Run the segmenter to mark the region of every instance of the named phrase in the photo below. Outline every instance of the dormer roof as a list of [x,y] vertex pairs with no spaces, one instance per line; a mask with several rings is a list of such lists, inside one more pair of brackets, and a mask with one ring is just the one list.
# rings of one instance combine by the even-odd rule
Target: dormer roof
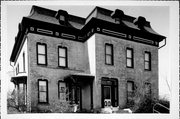
[[110,10],[100,7],[95,7],[89,15],[85,18],[73,15],[68,13],[68,11],[62,10],[55,11],[37,6],[32,6],[31,12],[30,12],[29,16],[23,17],[22,21],[19,25],[19,29],[12,52],[10,59],[13,63],[14,62],[20,46],[24,37],[24,35],[28,33],[28,32],[37,33],[50,36],[57,37],[65,38],[71,40],[73,40],[79,42],[85,42],[89,37],[95,33],[99,33],[116,37],[124,38],[124,39],[147,44],[155,46],[159,46],[159,42],[166,38],[166,37],[159,34],[153,30],[151,26],[149,21],[148,21],[143,17],[141,16],[137,18],[125,14],[122,10],[118,9],[114,11]]

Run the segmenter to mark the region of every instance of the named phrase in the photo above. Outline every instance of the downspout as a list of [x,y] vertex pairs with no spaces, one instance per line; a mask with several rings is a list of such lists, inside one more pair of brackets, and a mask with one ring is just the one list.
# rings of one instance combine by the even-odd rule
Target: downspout
[[165,46],[166,44],[166,38],[163,40],[165,40],[164,44],[161,46],[157,48],[159,49]]

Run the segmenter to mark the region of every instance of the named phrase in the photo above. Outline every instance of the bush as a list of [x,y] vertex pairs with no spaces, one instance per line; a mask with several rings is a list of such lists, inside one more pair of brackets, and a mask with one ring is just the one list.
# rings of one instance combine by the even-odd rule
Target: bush
[[144,98],[140,104],[139,103],[137,110],[136,108],[135,113],[153,113],[153,106],[156,102],[156,101],[150,98],[146,97],[144,97]]
[[[164,99],[157,99],[159,100],[148,98],[149,97],[145,97],[142,102],[138,105],[138,107],[135,111],[135,113],[153,113],[153,106],[158,103],[163,104],[161,105],[165,106],[169,108],[169,101],[168,101]],[[161,106],[156,106],[156,109],[160,110],[162,114],[163,113],[169,113],[169,111],[164,108],[160,107]]]

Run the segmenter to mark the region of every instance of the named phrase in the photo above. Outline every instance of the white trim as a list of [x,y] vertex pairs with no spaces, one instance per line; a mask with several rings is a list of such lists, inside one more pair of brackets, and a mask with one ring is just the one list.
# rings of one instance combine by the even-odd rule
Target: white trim
[[134,36],[133,35],[133,39],[138,41],[147,42],[153,44],[153,41],[146,39]]
[[126,34],[113,31],[105,29],[102,29],[102,32],[114,35],[126,38],[127,35]]
[[78,37],[78,40],[83,40],[83,37]]
[[51,34],[52,36],[53,32],[52,31],[43,29],[37,28],[37,32],[48,34]]
[[63,37],[75,39],[76,37],[73,35],[62,33],[61,36]]

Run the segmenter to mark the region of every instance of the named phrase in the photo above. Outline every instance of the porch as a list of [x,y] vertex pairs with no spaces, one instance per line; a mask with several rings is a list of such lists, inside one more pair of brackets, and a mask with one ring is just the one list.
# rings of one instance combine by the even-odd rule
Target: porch
[[18,77],[13,77],[11,78],[11,82],[13,82],[15,86],[15,93],[14,91],[15,95],[15,102],[17,106],[21,107],[25,107],[27,98],[27,76],[20,76]]
[[66,81],[67,86],[69,89],[70,95],[69,97],[72,104],[74,104],[78,105],[80,111],[85,110],[92,110],[93,108],[93,84],[94,76],[89,74],[81,73],[73,73],[75,74],[71,74],[64,78],[65,83]]

